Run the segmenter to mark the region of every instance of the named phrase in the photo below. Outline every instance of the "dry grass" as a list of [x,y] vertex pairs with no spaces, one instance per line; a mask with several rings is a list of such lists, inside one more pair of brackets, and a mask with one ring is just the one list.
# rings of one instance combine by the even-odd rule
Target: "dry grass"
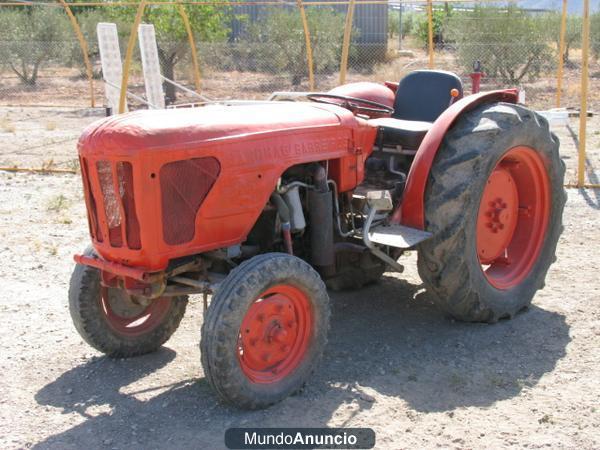
[[51,198],[47,206],[47,210],[51,212],[56,212],[56,213],[60,212],[64,210],[69,207],[69,201],[62,193]]
[[6,116],[0,119],[0,128],[3,132],[8,133],[15,133],[16,129],[15,125],[14,124],[8,117],[9,116]]
[[47,121],[44,126],[47,131],[52,131],[56,130],[57,126],[57,123],[54,121]]

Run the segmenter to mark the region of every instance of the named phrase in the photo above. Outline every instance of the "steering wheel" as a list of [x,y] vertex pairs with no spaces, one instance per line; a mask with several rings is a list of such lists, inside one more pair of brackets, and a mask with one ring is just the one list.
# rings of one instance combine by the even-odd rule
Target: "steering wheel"
[[386,105],[376,102],[364,99],[356,98],[348,96],[339,95],[324,93],[312,93],[305,96],[311,101],[339,106],[343,107],[353,112],[361,112],[380,114],[392,114],[395,110]]

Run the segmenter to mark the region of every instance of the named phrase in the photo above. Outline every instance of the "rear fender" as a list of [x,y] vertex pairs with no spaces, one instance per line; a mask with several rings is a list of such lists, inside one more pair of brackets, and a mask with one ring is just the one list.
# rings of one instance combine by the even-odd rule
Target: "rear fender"
[[393,213],[392,222],[419,229],[425,230],[424,203],[424,196],[431,167],[435,157],[444,137],[448,131],[462,114],[482,104],[487,103],[501,102],[516,103],[518,96],[518,89],[508,89],[480,93],[464,97],[452,105],[441,114],[425,137],[420,145],[408,174],[402,202]]

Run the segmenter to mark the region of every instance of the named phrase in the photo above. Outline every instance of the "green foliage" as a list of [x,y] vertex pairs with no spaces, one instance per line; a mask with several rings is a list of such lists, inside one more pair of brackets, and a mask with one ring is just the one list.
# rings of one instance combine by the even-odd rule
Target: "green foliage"
[[[222,6],[206,4],[200,5],[188,5],[184,6],[193,32],[200,40],[208,42],[217,41],[227,37],[229,30],[226,23],[231,17],[231,8]],[[187,41],[187,35],[179,8],[174,5],[150,5],[145,8],[142,23],[150,23],[154,25],[158,40],[174,42]],[[126,7],[98,7],[93,12],[104,12],[105,21],[117,22],[122,25],[118,31],[129,36],[130,26],[133,22],[138,8]]]
[[[582,28],[582,18],[578,16],[567,16],[565,36],[565,47],[564,62],[570,64],[569,56],[570,50],[581,48]],[[557,13],[550,13],[539,19],[543,21],[546,29],[549,33],[549,39],[555,43],[556,49],[559,49],[560,43],[561,14]]]
[[[446,2],[444,9],[433,9],[432,22],[433,40],[434,46],[438,47],[443,46],[447,39],[445,34],[446,26],[453,14],[452,7]],[[425,48],[428,46],[428,37],[429,33],[428,22],[428,18],[427,14],[423,14],[417,19],[415,27],[415,33],[419,43]]]
[[[101,22],[112,22],[116,23],[119,35],[120,46],[122,50],[126,47],[130,25],[121,18],[110,15],[106,13],[105,8],[91,7],[77,8],[76,18],[86,41],[88,49],[88,56],[91,61],[99,61],[99,53],[97,35],[97,24]],[[71,67],[79,67],[81,77],[86,77],[86,69],[79,42],[73,36],[73,40],[66,56],[66,63]],[[93,73],[95,78],[101,78],[101,73],[99,65]]]
[[[253,62],[256,70],[271,71],[283,71],[291,75],[293,85],[298,85],[307,74],[306,49],[304,33],[301,18],[297,10],[285,10],[278,8],[272,10],[262,19],[248,26],[248,36],[251,52],[246,57]],[[313,51],[314,69],[316,73],[325,73],[335,71],[339,66],[344,29],[345,15],[328,8],[311,9],[307,9],[307,15]]]
[[474,11],[455,13],[450,19],[446,27],[447,36],[456,43],[458,63],[467,71],[471,71],[475,61],[480,61],[488,77],[499,79],[504,83],[517,84],[526,78],[531,81],[537,79],[542,71],[549,69],[554,60],[553,50],[548,43],[548,32],[544,21],[520,8],[510,6],[502,9],[491,7],[476,7]]
[[[413,33],[415,26],[416,20],[413,12],[407,11],[402,11],[402,39],[409,35]],[[388,18],[388,31],[390,39],[398,36],[400,32],[400,12],[395,10],[396,11],[390,11]]]
[[22,84],[29,86],[35,86],[39,75],[39,70],[50,61],[61,57],[65,50],[63,41],[67,39],[70,25],[67,18],[62,9],[35,8],[8,9],[0,8],[0,63],[14,72],[19,78]]
[[[143,23],[150,23],[154,25],[157,39],[158,51],[162,72],[165,77],[174,80],[175,76],[175,67],[185,56],[189,51],[188,36],[179,9],[172,5],[167,6],[151,5],[146,8],[143,19]],[[205,42],[212,42],[226,39],[229,33],[228,21],[232,19],[231,8],[215,5],[204,4],[200,5],[188,5],[184,6],[189,19],[191,29],[198,41]],[[123,8],[115,7],[110,9],[110,17],[124,23],[132,24],[136,13],[136,8]],[[176,98],[175,88],[170,84],[164,83],[165,94],[168,102],[173,102]],[[120,27],[119,31],[129,34],[130,28]]]
[[590,41],[591,49],[593,54],[597,59],[600,58],[600,11],[591,15],[590,20],[590,37],[591,43]]

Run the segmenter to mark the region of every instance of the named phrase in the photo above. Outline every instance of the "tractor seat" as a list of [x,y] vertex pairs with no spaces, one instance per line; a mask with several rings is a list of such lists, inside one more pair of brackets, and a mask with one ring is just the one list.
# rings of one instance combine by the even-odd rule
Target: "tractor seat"
[[[426,133],[430,130],[435,120],[448,108],[452,101],[462,98],[463,92],[462,82],[458,76],[451,72],[435,70],[419,70],[410,73],[401,80],[398,86],[394,103],[394,112],[391,117],[374,119],[368,122],[379,127],[380,136],[378,140],[379,146],[395,147],[400,146],[404,149],[411,150],[417,150]],[[459,96],[454,100],[450,92],[454,89],[458,90]]]

